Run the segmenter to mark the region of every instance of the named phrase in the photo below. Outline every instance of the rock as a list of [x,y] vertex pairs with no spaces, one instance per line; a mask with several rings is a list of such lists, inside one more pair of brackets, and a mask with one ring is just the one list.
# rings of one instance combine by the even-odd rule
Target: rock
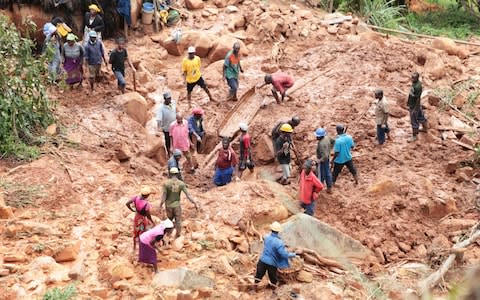
[[185,0],[185,4],[187,8],[191,10],[202,9],[204,8],[204,2],[201,0]]
[[338,29],[339,30],[337,26],[330,26],[327,28],[327,32],[330,34],[335,35],[338,33]]
[[182,236],[178,237],[178,238],[174,240],[173,244],[173,248],[177,251],[179,251],[183,249],[184,245],[184,236]]
[[427,72],[429,76],[432,80],[437,80],[443,78],[446,74],[446,67],[441,57],[431,52],[426,54],[426,62],[424,67]]
[[473,147],[477,144],[472,138],[465,134],[461,137],[460,142],[464,143]]
[[79,242],[74,244],[68,245],[59,249],[54,256],[55,261],[60,263],[61,262],[65,262],[72,261],[76,260],[77,257],[79,252],[80,246]]
[[380,264],[385,264],[386,262],[384,254],[381,248],[378,247],[374,249],[374,252]]
[[453,100],[453,104],[458,108],[461,109],[464,105],[466,102],[468,95],[467,95],[463,92],[456,95]]
[[449,174],[454,174],[456,171],[459,165],[457,161],[455,161],[451,160],[453,161],[448,161],[445,167],[445,171]]
[[115,96],[113,100],[118,105],[123,107],[125,111],[131,118],[139,123],[144,127],[149,117],[148,114],[148,104],[144,97],[139,94],[140,93],[135,92],[131,92],[127,93],[121,95]]
[[194,298],[194,297],[191,291],[180,291],[177,295],[177,300],[193,300]]
[[432,218],[441,218],[457,210],[455,198],[447,196],[445,199],[441,198],[437,199],[427,198],[419,198],[420,205],[422,212]]
[[130,283],[126,280],[121,280],[113,283],[112,286],[115,290],[128,290],[130,287]]
[[415,249],[415,253],[417,257],[425,257],[427,254],[427,250],[424,244],[422,244],[418,246]]
[[26,261],[26,257],[22,254],[18,253],[8,253],[10,254],[6,254],[3,258],[4,263],[13,263],[24,262]]
[[391,117],[396,118],[402,118],[408,115],[408,111],[398,106],[391,106],[390,109],[389,113]]
[[108,267],[108,274],[109,274],[111,278],[111,282],[115,282],[120,280],[132,278],[134,276],[134,272],[133,268],[129,262],[124,260],[117,260],[119,261],[114,261],[109,264]]
[[8,276],[10,273],[10,271],[8,269],[0,268],[0,277]]
[[165,287],[175,287],[187,290],[187,289],[208,288],[213,288],[214,282],[211,278],[201,275],[185,268],[176,268],[178,269],[173,269],[161,271],[155,275],[153,279],[151,284],[154,289]]
[[212,288],[208,288],[205,287],[197,289],[198,295],[198,299],[203,299],[210,298],[212,296],[213,290]]
[[217,40],[217,44],[215,46],[210,52],[210,53],[208,57],[211,62],[215,62],[219,60],[223,60],[226,56],[227,52],[231,50],[235,42],[239,42],[240,44],[240,53],[243,57],[248,55],[248,51],[246,46],[242,41],[231,36],[225,35],[224,35]]
[[55,264],[48,272],[48,276],[45,282],[48,284],[58,283],[63,282],[69,281],[70,279],[68,275],[68,271],[69,272],[68,268],[64,266],[59,264]]
[[433,239],[431,245],[431,249],[435,249],[435,251],[439,250],[440,249],[444,250],[452,248],[451,247],[451,245],[447,237],[442,234],[437,234]]
[[476,220],[468,219],[445,219],[441,221],[440,226],[446,230],[451,231],[455,231],[467,229],[471,229],[476,223],[477,222]]
[[373,185],[369,188],[369,192],[377,195],[384,196],[391,193],[395,188],[396,186],[392,180],[388,179],[381,179],[378,181]]
[[429,94],[428,99],[428,103],[432,106],[438,107],[440,105],[441,101],[441,97],[431,94]]
[[223,274],[230,276],[236,276],[237,274],[236,272],[230,264],[227,257],[224,255],[223,255],[218,258],[216,268],[217,266],[217,271]]
[[457,44],[452,40],[448,38],[442,37],[438,37],[434,39],[432,43],[432,47],[444,51],[450,55],[454,55],[459,57],[463,59],[468,57],[469,54],[467,49],[457,46]]
[[198,37],[195,41],[194,46],[196,49],[196,53],[199,57],[203,58],[207,57],[211,50],[214,45],[215,38],[211,35],[203,33],[198,36]]
[[168,154],[165,147],[165,143],[163,137],[157,137],[153,135],[147,135],[147,147],[145,152],[145,156],[149,158],[153,159],[156,161],[161,165],[165,165],[168,159]]
[[273,163],[274,159],[274,151],[273,147],[272,140],[270,137],[265,134],[260,137],[258,144],[254,146],[254,156],[258,162],[265,164]]
[[79,259],[72,267],[69,272],[68,275],[70,279],[75,280],[83,280],[85,276],[85,270],[84,259]]
[[122,142],[115,150],[115,154],[117,158],[120,162],[125,161],[131,158],[132,155],[130,149],[129,149],[127,144],[123,143]]
[[95,288],[90,291],[90,294],[101,298],[104,299],[106,299],[108,296],[108,289],[104,288]]
[[[182,43],[176,43],[176,41],[170,37],[163,41],[163,46],[167,51],[170,55],[179,56],[181,56],[183,53],[185,49]],[[202,0],[197,0],[200,1]]]
[[14,214],[12,208],[9,206],[0,206],[0,219],[10,219],[14,218]]
[[311,283],[313,280],[313,275],[310,273],[304,270],[302,270],[298,273],[297,278],[297,280],[301,282],[307,283]]
[[235,13],[239,11],[239,10],[236,6],[230,5],[226,7],[226,12],[229,13]]
[[363,22],[359,22],[355,27],[355,31],[358,35],[359,34],[370,32],[372,31],[368,26],[367,24]]
[[411,250],[411,246],[403,242],[398,242],[398,245],[399,249],[405,253],[407,253]]
[[191,236],[192,240],[201,240],[205,238],[205,234],[202,232],[193,232]]
[[214,0],[214,3],[216,7],[221,8],[225,8],[227,5],[228,1],[226,0]]
[[48,126],[45,131],[47,135],[48,135],[52,136],[57,134],[58,130],[58,128],[56,124],[52,124]]

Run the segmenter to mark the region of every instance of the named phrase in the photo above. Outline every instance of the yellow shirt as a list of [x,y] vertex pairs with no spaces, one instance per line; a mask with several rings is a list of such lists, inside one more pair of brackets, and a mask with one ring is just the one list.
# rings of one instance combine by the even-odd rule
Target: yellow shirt
[[182,72],[186,75],[186,79],[187,83],[192,83],[196,82],[200,79],[201,75],[200,69],[201,65],[201,61],[199,57],[197,56],[196,56],[192,59],[187,58],[189,57],[184,58],[182,62]]

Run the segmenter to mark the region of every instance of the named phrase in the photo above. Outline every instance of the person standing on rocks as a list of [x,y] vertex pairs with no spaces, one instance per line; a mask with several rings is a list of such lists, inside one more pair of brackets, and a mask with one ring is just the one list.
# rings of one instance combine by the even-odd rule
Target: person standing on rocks
[[181,150],[183,154],[186,158],[190,168],[190,172],[193,173],[195,172],[195,168],[191,152],[190,153],[191,143],[189,137],[189,132],[188,125],[187,121],[183,119],[182,113],[177,113],[176,117],[176,121],[171,124],[169,128],[169,132],[171,139],[171,152],[175,149]]
[[283,124],[280,128],[280,135],[277,139],[275,143],[275,151],[276,157],[280,165],[282,172],[282,176],[276,180],[283,185],[290,184],[289,179],[291,172],[291,156],[290,152],[292,148],[292,144],[291,135],[293,132],[293,127],[289,124]]
[[[428,128],[428,124],[421,105],[422,85],[419,79],[419,73],[415,71],[412,75],[412,86],[410,90],[407,103],[409,110],[410,118],[412,129],[412,137],[407,142],[413,142],[417,140],[418,131],[427,132]],[[422,129],[420,131],[420,125],[422,125]]]
[[311,216],[314,216],[315,203],[318,198],[318,193],[324,189],[324,187],[320,181],[316,176],[312,170],[314,163],[312,160],[308,159],[305,163],[303,169],[301,173],[299,182],[300,186],[299,191],[300,204],[303,209],[305,209],[305,213]]
[[295,116],[290,119],[292,120],[285,121],[283,120],[277,123],[273,128],[271,132],[272,141],[273,149],[275,149],[275,145],[276,141],[280,135],[281,134],[280,129],[282,125],[287,124],[289,124],[294,130],[300,123],[300,118],[297,116]]
[[104,29],[104,23],[103,19],[99,13],[102,11],[100,9],[96,4],[92,4],[88,6],[89,10],[90,11],[85,14],[84,21],[84,44],[86,44],[88,40],[90,32],[96,32],[99,41],[100,40],[102,39],[102,32]]
[[230,138],[224,137],[222,140],[222,149],[218,150],[218,155],[215,166],[214,183],[218,186],[222,186],[227,184],[231,182],[232,178],[235,174],[236,170],[235,169],[238,163],[237,157],[234,151],[230,146]]
[[89,35],[90,39],[85,47],[85,61],[88,66],[90,87],[92,92],[94,91],[94,83],[99,80],[100,74],[102,59],[107,67],[107,61],[105,57],[104,47],[102,41],[97,39],[97,35],[96,31],[90,31]]
[[196,210],[199,211],[199,206],[197,202],[193,200],[193,199],[188,192],[186,184],[179,178],[179,170],[176,168],[171,168],[169,171],[170,179],[166,181],[163,185],[163,192],[161,201],[160,206],[160,211],[165,203],[165,209],[167,216],[170,220],[174,220],[174,224],[176,231],[176,237],[179,237],[181,234],[182,216],[181,201],[181,192],[183,191],[188,200],[194,205]]
[[315,136],[318,142],[317,147],[316,153],[318,161],[317,175],[321,182],[327,186],[327,193],[331,193],[333,183],[332,176],[330,169],[330,158],[331,150],[335,142],[335,139],[329,137],[325,129],[323,128],[318,128],[315,132]]
[[133,73],[137,73],[135,68],[129,59],[127,51],[125,47],[125,38],[117,38],[117,48],[110,52],[109,62],[112,66],[112,70],[117,80],[118,87],[122,94],[125,93],[126,82],[125,79],[125,61],[127,61]]
[[158,242],[162,242],[165,246],[164,235],[169,235],[173,230],[174,224],[170,219],[166,219],[151,229],[145,232],[140,235],[139,252],[139,257],[138,261],[144,263],[152,265],[155,273],[159,272],[158,271],[157,266],[157,255],[156,251]]
[[205,131],[203,127],[203,116],[204,112],[202,108],[198,107],[192,110],[192,115],[188,119],[189,135],[191,142],[195,149],[198,154],[200,150],[205,136]]
[[254,165],[252,158],[252,153],[251,138],[248,132],[248,125],[245,123],[240,123],[239,126],[241,133],[239,144],[240,144],[240,158],[238,172],[238,176],[240,179],[244,171],[247,167],[253,173]]
[[63,47],[64,70],[65,70],[67,74],[66,82],[71,88],[75,84],[80,84],[78,85],[80,88],[83,80],[83,70],[82,66],[83,64],[84,50],[80,43],[76,42],[77,37],[73,33],[69,33],[66,38],[66,42]]
[[[289,97],[286,91],[294,85],[294,81],[293,77],[283,72],[275,72],[277,73],[269,74],[265,75],[264,79],[264,83],[258,88],[260,88],[268,84],[272,84],[272,93],[277,103],[283,102],[285,97]],[[279,97],[278,93],[280,94],[281,98]]]
[[385,135],[388,139],[390,130],[388,125],[389,109],[389,105],[387,100],[384,96],[383,90],[377,89],[374,93],[375,97],[378,101],[376,103],[375,110],[376,132],[377,140],[379,145],[383,145],[385,141]]
[[223,69],[223,76],[227,83],[230,88],[229,93],[228,100],[232,100],[237,101],[237,92],[239,85],[239,72],[244,73],[240,63],[240,42],[234,42],[233,49],[228,52],[225,57]]
[[356,184],[358,184],[358,178],[357,171],[353,163],[352,157],[351,150],[355,145],[352,137],[345,133],[345,127],[342,125],[336,125],[337,136],[334,146],[334,155],[332,163],[333,165],[333,183],[334,185],[338,176],[341,172],[344,166],[347,166],[348,169],[353,176]]
[[201,71],[201,58],[195,55],[196,52],[195,47],[188,47],[188,57],[184,58],[182,62],[182,71],[187,88],[187,98],[189,107],[191,107],[191,94],[195,86],[198,85],[206,92],[211,102],[213,99],[209,90],[202,76]]
[[[151,188],[148,186],[143,186],[141,189],[140,196],[136,196],[132,198],[128,201],[126,203],[127,208],[133,212],[135,212],[135,216],[133,222],[133,251],[135,252],[137,240],[142,233],[146,232],[148,227],[155,225],[150,213],[151,209],[151,205],[148,201],[148,197],[150,196],[151,192]],[[133,203],[133,208],[131,207]]]
[[171,153],[171,142],[169,130],[171,125],[176,119],[176,101],[172,100],[171,94],[168,90],[163,93],[164,103],[159,106],[156,113],[157,125],[157,129],[163,131],[165,143],[165,147],[169,156]]
[[273,222],[270,226],[271,234],[264,237],[264,247],[256,268],[255,279],[255,290],[257,290],[258,285],[266,273],[268,272],[269,281],[274,288],[276,288],[278,283],[277,274],[278,269],[285,269],[289,267],[289,259],[295,257],[296,253],[292,252],[288,252],[283,241],[279,235],[282,229],[281,224],[277,222]]
[[173,151],[173,155],[171,156],[167,162],[167,167],[168,167],[167,171],[168,171],[173,168],[177,168],[179,171],[179,176],[178,174],[179,179],[183,181],[183,178],[181,172],[180,164],[180,160],[182,155],[182,151],[178,149],[176,149]]

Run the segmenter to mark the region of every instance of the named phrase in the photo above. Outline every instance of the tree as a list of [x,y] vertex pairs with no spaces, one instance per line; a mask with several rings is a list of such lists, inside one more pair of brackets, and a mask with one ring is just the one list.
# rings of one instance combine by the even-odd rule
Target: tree
[[12,156],[22,159],[32,158],[38,151],[35,146],[38,133],[43,131],[42,129],[53,121],[52,106],[46,94],[46,86],[48,82],[47,57],[43,55],[35,58],[32,51],[36,44],[29,38],[21,37],[19,32],[6,16],[0,14],[0,133],[0,157]]

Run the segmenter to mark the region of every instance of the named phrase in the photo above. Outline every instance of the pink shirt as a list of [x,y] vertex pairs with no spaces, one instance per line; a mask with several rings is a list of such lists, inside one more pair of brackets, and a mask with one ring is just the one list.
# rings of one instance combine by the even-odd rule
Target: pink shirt
[[178,124],[177,121],[172,122],[169,129],[169,133],[172,138],[173,139],[172,144],[173,149],[178,149],[182,151],[188,151],[190,147],[189,133],[188,126],[187,122],[183,119],[182,124]]
[[145,206],[145,212],[151,210],[151,206],[147,200],[141,198],[141,196],[134,196],[132,199],[133,202],[135,206],[136,211],[139,213]]
[[281,93],[284,93],[286,89],[291,88],[294,84],[294,78],[289,75],[285,73],[282,72],[272,73],[272,83],[276,90]]
[[164,235],[164,231],[165,229],[163,224],[161,223],[151,229],[141,234],[139,238],[142,243],[147,245],[150,246],[150,243],[154,240],[156,236],[160,235]]

